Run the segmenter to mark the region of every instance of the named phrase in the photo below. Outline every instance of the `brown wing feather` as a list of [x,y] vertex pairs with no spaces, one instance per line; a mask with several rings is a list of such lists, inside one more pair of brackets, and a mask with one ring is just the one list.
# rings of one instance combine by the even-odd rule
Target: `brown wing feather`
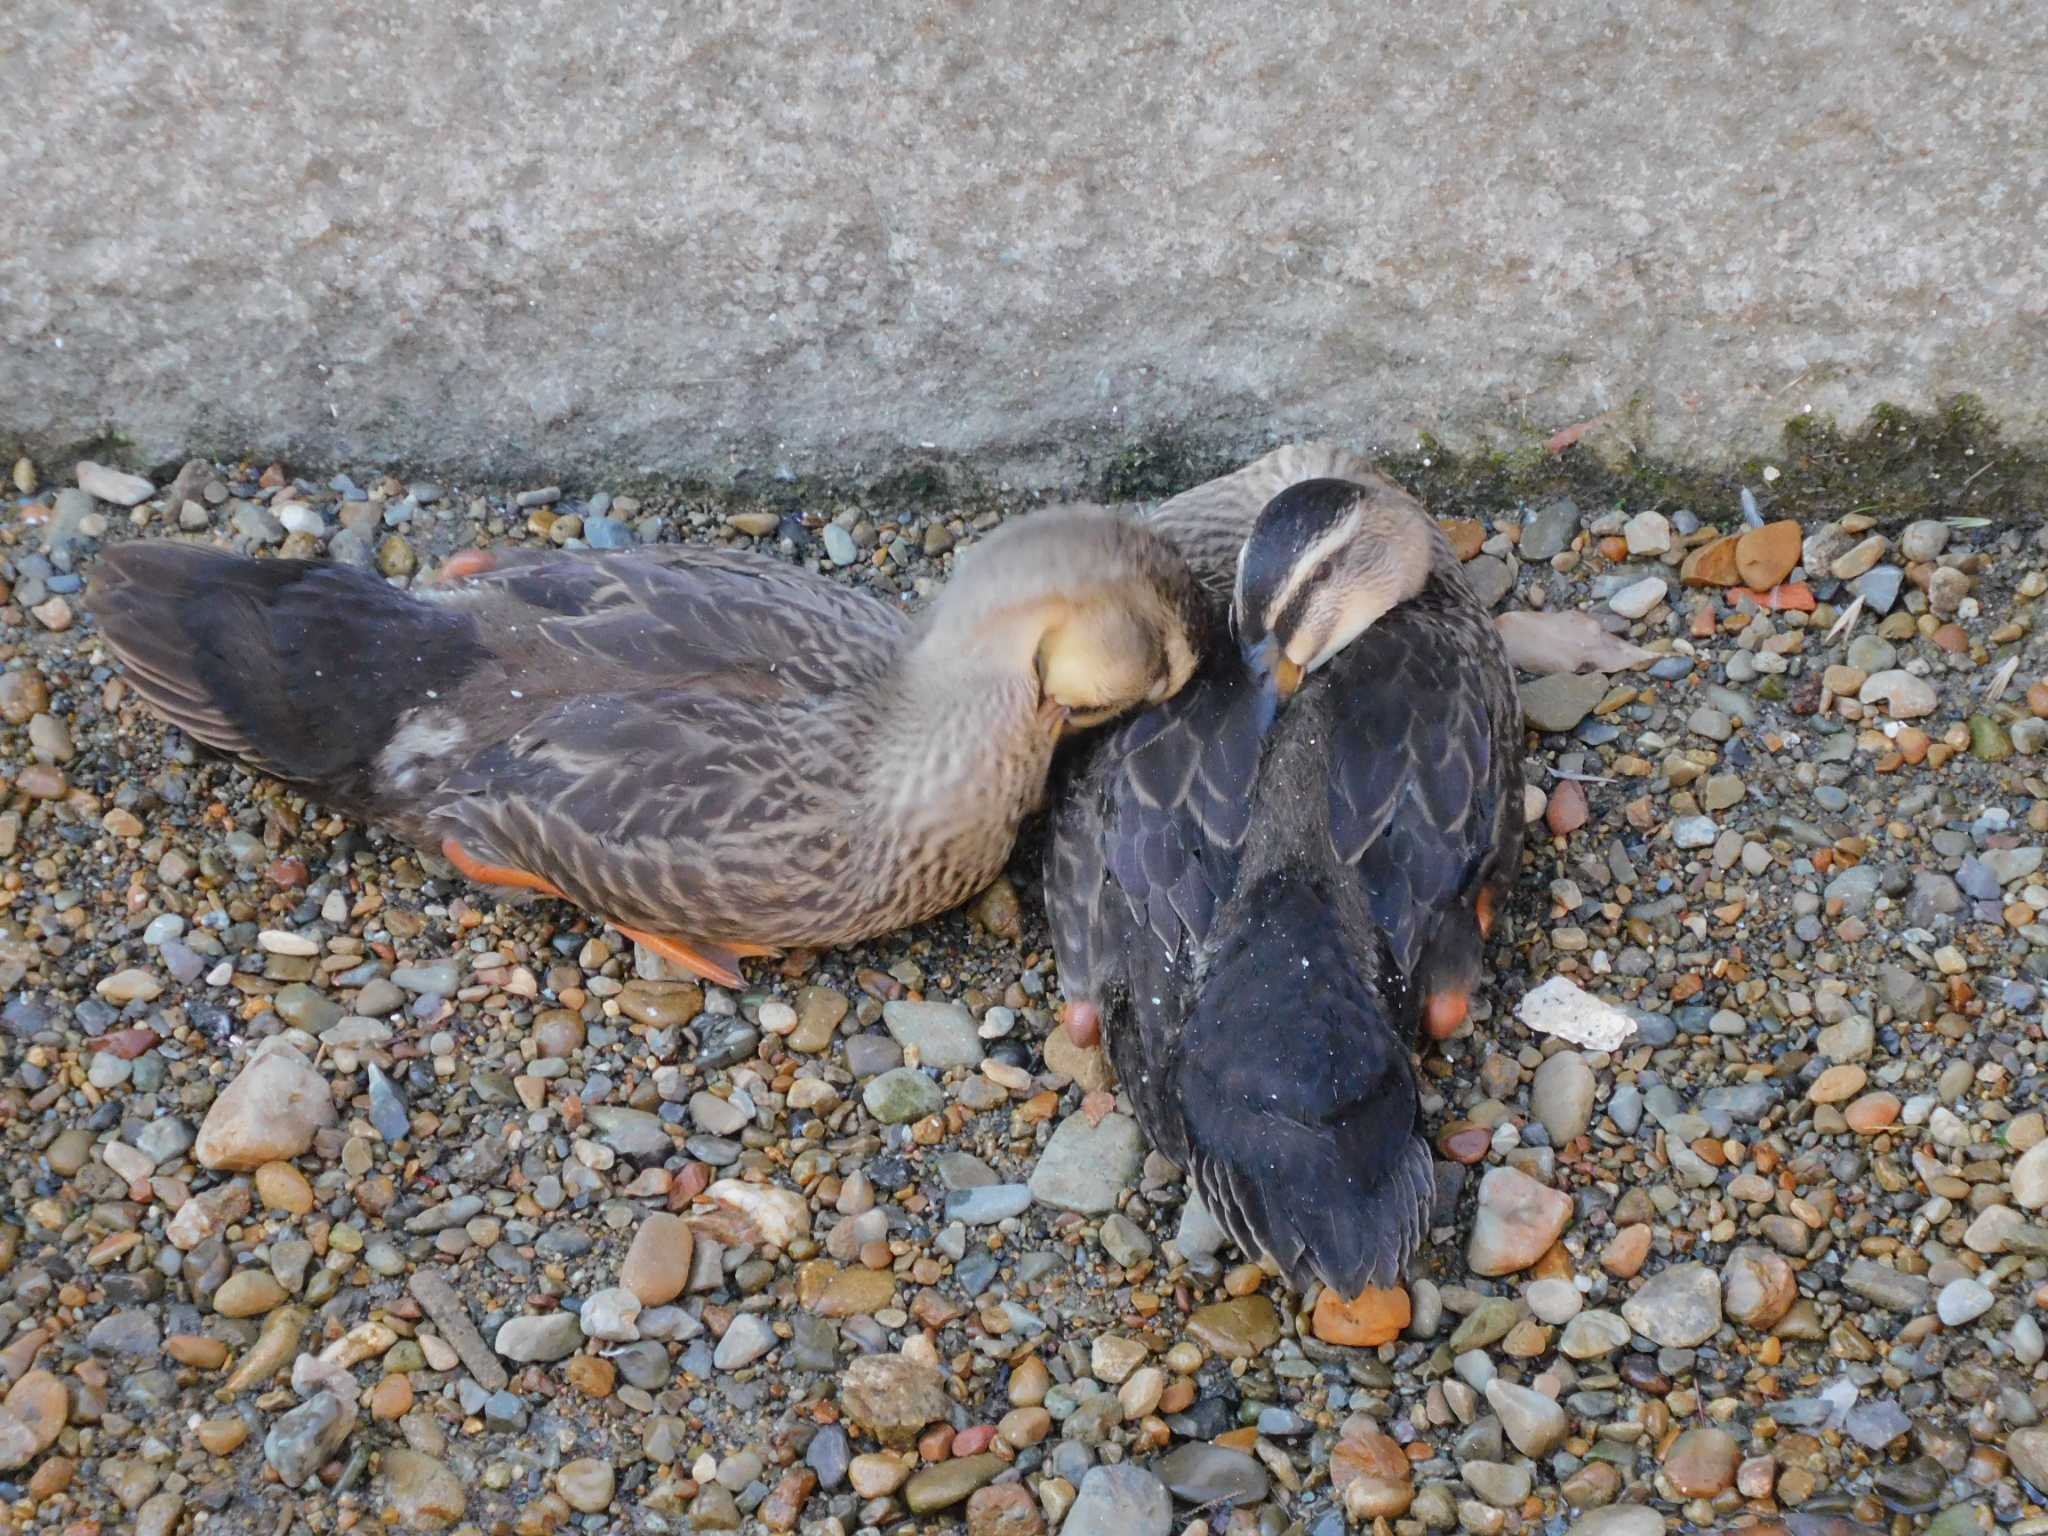
[[739,689],[760,698],[828,694],[878,673],[894,659],[915,627],[910,617],[869,593],[819,579],[814,573],[750,552],[661,547],[597,556],[513,555],[443,598],[474,612],[496,646],[514,661],[527,696],[539,700],[603,689],[697,687],[729,693]]
[[1203,585],[1213,593],[1227,594],[1234,580],[1239,554],[1258,514],[1278,493],[1304,480],[1331,478],[1387,488],[1392,483],[1360,455],[1329,442],[1309,442],[1283,446],[1232,473],[1205,483],[1165,502],[1149,514],[1147,520],[1181,548]]

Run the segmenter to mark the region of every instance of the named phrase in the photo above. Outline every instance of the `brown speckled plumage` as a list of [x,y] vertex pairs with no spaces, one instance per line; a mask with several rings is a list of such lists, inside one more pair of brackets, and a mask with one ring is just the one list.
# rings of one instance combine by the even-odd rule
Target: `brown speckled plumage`
[[[875,936],[952,908],[1000,872],[1023,816],[1040,802],[1053,749],[1040,673],[1057,674],[1070,702],[1117,708],[1170,694],[1191,672],[1195,592],[1185,564],[1162,539],[1106,514],[1075,509],[1032,514],[963,553],[953,581],[916,620],[873,596],[760,554],[669,546],[608,555],[504,552],[486,570],[407,595],[363,571],[319,563],[243,560],[188,545],[142,541],[108,551],[95,577],[92,610],[145,701],[190,734],[433,851],[452,838],[472,859],[540,876],[577,904],[629,928],[725,946],[827,947]],[[1105,643],[1124,672],[1101,662]]]
[[[1522,837],[1519,709],[1501,645],[1434,524],[1407,495],[1343,449],[1310,444],[1283,450],[1158,508],[1151,523],[1182,543],[1208,592],[1229,601],[1245,544],[1275,528],[1260,516],[1279,494],[1323,496],[1325,509],[1357,504],[1356,485],[1378,506],[1374,548],[1355,553],[1366,569],[1388,546],[1403,545],[1414,589],[1349,642],[1270,718],[1257,673],[1229,649],[1213,656],[1188,689],[1092,740],[1057,790],[1044,882],[1065,992],[1098,1008],[1107,1047],[1150,1138],[1188,1171],[1213,1214],[1246,1252],[1268,1254],[1297,1288],[1318,1278],[1347,1294],[1392,1282],[1420,1239],[1434,1187],[1409,1048],[1426,994],[1476,982],[1480,948],[1475,899],[1512,881]],[[1309,515],[1258,552],[1276,590],[1299,593],[1295,577],[1342,586],[1345,557],[1329,577],[1328,524]],[[1237,614],[1240,641],[1257,621]]]

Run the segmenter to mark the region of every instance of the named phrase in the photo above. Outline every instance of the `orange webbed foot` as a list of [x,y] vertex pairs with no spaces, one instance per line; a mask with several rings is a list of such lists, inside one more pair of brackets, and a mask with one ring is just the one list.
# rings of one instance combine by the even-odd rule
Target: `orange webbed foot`
[[490,864],[473,858],[463,851],[454,838],[445,838],[441,844],[442,855],[465,877],[479,884],[535,891],[557,899],[567,899],[563,890],[543,878],[510,866]]
[[1424,1030],[1432,1039],[1441,1040],[1449,1038],[1463,1023],[1469,1014],[1470,1000],[1469,992],[1447,990],[1431,994],[1426,1000],[1424,1010]]
[[703,979],[725,987],[737,989],[745,984],[738,965],[742,959],[771,956],[780,953],[775,947],[742,942],[720,943],[692,938],[653,934],[614,922],[621,933],[659,955],[665,960]]
[[438,581],[443,584],[485,573],[495,568],[497,561],[494,555],[484,550],[473,549],[459,552],[448,559],[440,569]]
[[1489,937],[1496,916],[1494,892],[1490,887],[1482,887],[1478,894],[1476,902],[1476,916],[1481,938]]
[[1101,1022],[1099,1006],[1091,1002],[1073,1001],[1067,1004],[1062,1015],[1062,1025],[1071,1043],[1082,1049],[1091,1048],[1099,1042]]

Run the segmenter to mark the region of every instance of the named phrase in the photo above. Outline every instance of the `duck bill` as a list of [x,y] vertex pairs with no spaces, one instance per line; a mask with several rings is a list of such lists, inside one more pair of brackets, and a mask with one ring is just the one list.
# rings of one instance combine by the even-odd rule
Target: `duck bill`
[[1261,731],[1270,726],[1280,706],[1297,692],[1305,676],[1304,670],[1281,651],[1276,640],[1270,636],[1255,646],[1245,647],[1244,658],[1259,692],[1258,714]]

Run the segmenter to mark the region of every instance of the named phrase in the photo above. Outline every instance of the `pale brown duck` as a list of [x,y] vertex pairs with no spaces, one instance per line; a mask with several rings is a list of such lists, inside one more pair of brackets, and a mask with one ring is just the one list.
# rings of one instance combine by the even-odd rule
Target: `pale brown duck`
[[239,558],[194,545],[150,540],[109,549],[94,576],[90,605],[108,643],[147,704],[190,736],[444,857],[475,881],[569,899],[690,972],[736,986],[742,958],[863,941],[940,913],[977,894],[1003,867],[1022,819],[1039,805],[1060,734],[1172,696],[1195,668],[1199,596],[1183,558],[1161,536],[1099,511],[1061,508],[1018,519],[960,556],[951,583],[914,619],[882,599],[764,554],[659,546],[619,554],[471,552],[448,562],[441,586],[403,592],[368,571],[325,563]]

